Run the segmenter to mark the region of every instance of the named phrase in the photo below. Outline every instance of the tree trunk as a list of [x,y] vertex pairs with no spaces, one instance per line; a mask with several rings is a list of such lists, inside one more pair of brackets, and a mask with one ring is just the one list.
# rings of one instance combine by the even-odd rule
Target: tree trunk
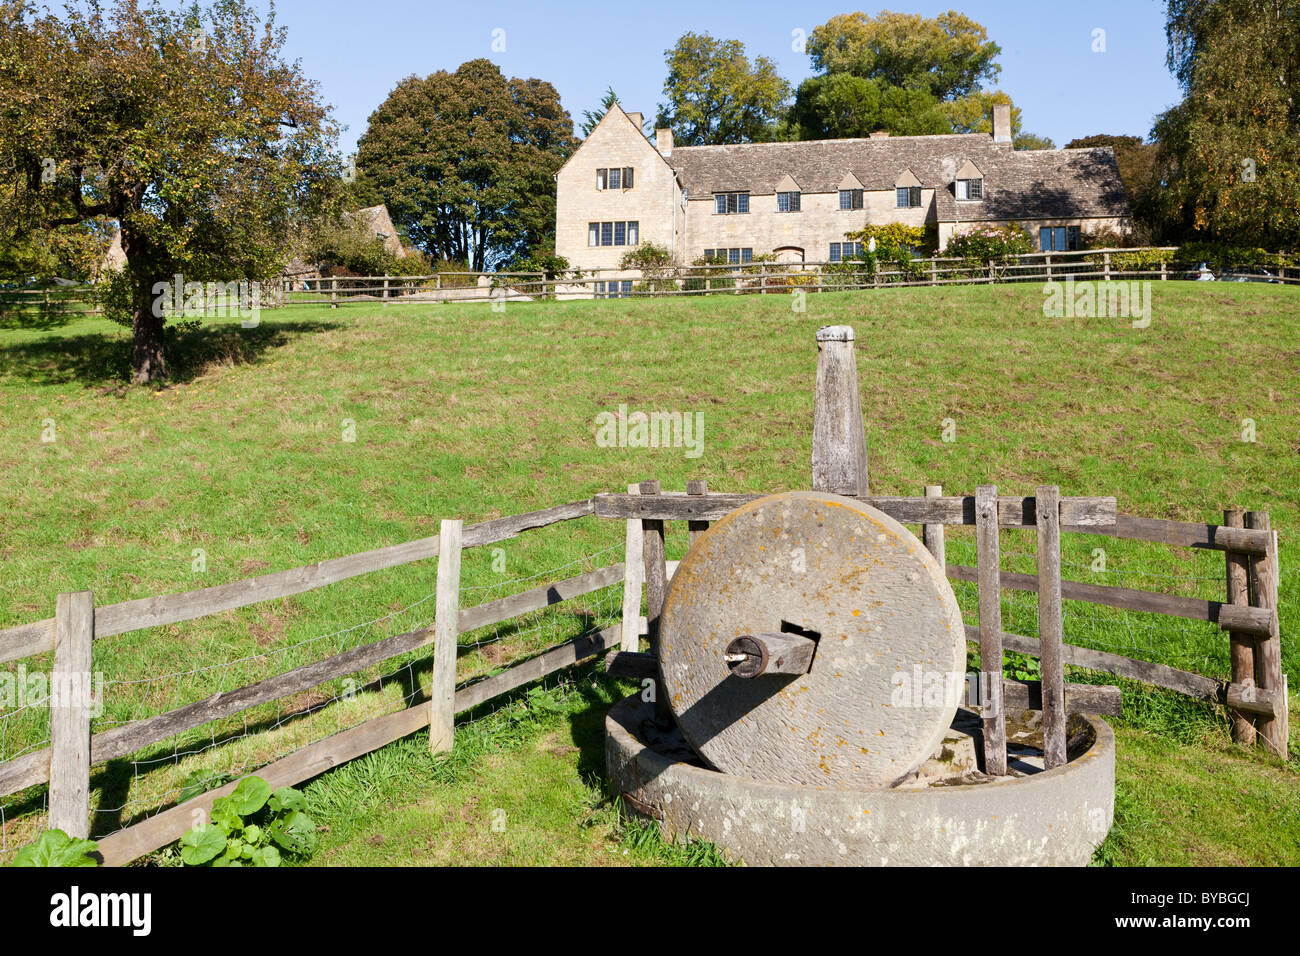
[[[164,319],[161,307],[154,308],[155,297],[152,291],[154,283],[163,272],[157,260],[156,251],[144,236],[134,231],[123,221],[121,238],[128,269],[134,286],[132,327],[133,333],[132,368],[132,384],[147,384],[165,379],[167,374],[164,356]],[[183,290],[176,290],[177,294],[183,295]]]

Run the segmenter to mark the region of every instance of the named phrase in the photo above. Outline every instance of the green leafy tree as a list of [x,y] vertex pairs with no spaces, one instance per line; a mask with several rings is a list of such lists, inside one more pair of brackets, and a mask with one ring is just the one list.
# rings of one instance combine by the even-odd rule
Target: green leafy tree
[[809,34],[808,49],[814,68],[825,74],[845,73],[867,79],[877,79],[888,86],[927,90],[937,101],[965,97],[986,83],[995,81],[1001,69],[996,62],[1001,47],[988,40],[986,28],[962,14],[950,10],[934,18],[884,11],[874,18],[862,12],[836,15]]
[[[999,45],[988,40],[986,28],[954,10],[934,18],[883,11],[876,18],[860,12],[835,16],[811,32],[808,47],[813,66],[822,73],[801,83],[782,133],[790,138],[811,139],[865,136],[879,128],[898,135],[991,132],[993,105],[1012,102],[1005,92],[982,88],[998,76]],[[1022,131],[1020,111],[1012,107],[1012,131],[1015,147],[1027,149],[1052,148],[1052,140]]]
[[582,139],[588,137],[614,104],[618,102],[617,96],[612,87],[608,87],[602,98],[600,109],[596,111],[585,110],[583,114],[583,120],[579,125]]
[[553,236],[555,215],[554,175],[576,146],[571,119],[552,84],[536,79],[506,78],[491,60],[477,59],[462,64],[455,72],[440,71],[424,78],[412,76],[402,80],[370,118],[357,153],[358,183],[364,178],[375,200],[385,202],[395,223],[415,246],[433,258],[467,262],[475,272],[494,267],[541,246]]
[[1001,90],[984,91],[980,90],[940,104],[939,109],[948,120],[954,133],[978,133],[991,134],[993,125],[993,110],[996,105],[1011,105],[1011,129],[1013,145],[1018,149],[1049,149],[1054,147],[1052,140],[1024,131],[1022,127],[1022,111],[1013,104],[1010,95]]
[[924,90],[888,86],[878,79],[867,79],[844,73],[808,78],[801,83],[789,114],[787,130],[790,138],[807,140],[864,137],[883,129],[894,135],[920,135],[951,132],[948,122],[931,94]]
[[57,277],[84,281],[94,276],[111,242],[111,234],[106,221],[90,221],[47,230],[35,230],[20,234],[0,235],[0,282]]
[[1186,91],[1184,101],[1159,117],[1152,132],[1158,141],[1156,215],[1163,224],[1164,240],[1207,239],[1244,245],[1291,249],[1300,246],[1300,4],[1294,0],[1172,0],[1168,6],[1169,65]]
[[327,201],[339,170],[332,151],[337,131],[312,82],[282,56],[286,31],[276,26],[273,5],[264,20],[243,0],[215,0],[210,7],[171,11],[160,3],[119,0],[109,9],[96,0],[68,6],[60,13],[38,12],[22,0],[0,0],[0,182],[15,185],[0,192],[0,231],[13,239],[106,218],[119,220],[132,298],[133,380],[140,384],[165,378],[164,313],[154,308],[154,286],[180,272],[187,281],[262,281],[278,272],[292,223],[312,204]]
[[659,105],[656,127],[673,129],[675,144],[687,146],[729,144],[772,140],[790,94],[789,84],[777,73],[776,63],[760,55],[750,62],[740,41],[715,39],[711,35],[687,32],[680,37],[675,46],[666,52],[668,71],[663,90],[668,101]]

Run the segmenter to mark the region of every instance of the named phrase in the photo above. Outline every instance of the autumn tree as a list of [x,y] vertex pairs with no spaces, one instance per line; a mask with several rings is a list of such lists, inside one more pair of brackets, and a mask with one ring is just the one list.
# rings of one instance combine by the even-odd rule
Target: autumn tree
[[981,90],[940,104],[939,109],[948,120],[953,133],[992,133],[993,111],[996,105],[1011,105],[1010,120],[1012,140],[1016,149],[1051,149],[1054,145],[1051,139],[1024,131],[1022,127],[1022,111],[1012,103],[1011,97],[1001,90],[985,91]]
[[[985,88],[998,79],[1000,46],[988,39],[986,27],[953,10],[934,18],[884,11],[873,17],[861,12],[837,15],[810,32],[807,48],[813,67],[821,73],[802,82],[785,125],[791,138],[810,139],[864,136],[879,128],[894,134],[991,132],[993,104],[1011,102],[1007,93]],[[1051,148],[1052,141],[1020,129],[1020,110],[1012,110],[1013,141],[1017,148]]]
[[276,26],[273,5],[264,20],[243,0],[217,0],[209,7],[170,11],[154,0],[119,0],[109,8],[94,0],[54,13],[38,13],[24,0],[0,0],[0,183],[12,184],[0,192],[0,228],[13,238],[107,218],[119,222],[131,299],[133,381],[144,384],[165,378],[164,309],[155,306],[155,285],[181,273],[186,281],[259,281],[277,273],[292,221],[328,193],[339,167],[332,151],[336,130],[312,83],[282,55],[286,31]]
[[1300,3],[1295,0],[1170,0],[1167,19],[1168,63],[1184,89],[1184,101],[1157,118],[1153,133],[1159,144],[1155,174],[1162,187],[1157,196],[1168,239],[1198,237],[1257,246],[1292,248],[1300,247]]
[[988,40],[986,28],[960,13],[951,10],[934,18],[883,11],[874,18],[862,12],[836,15],[810,33],[806,47],[814,68],[825,74],[845,73],[867,79],[878,79],[887,86],[926,89],[937,101],[963,97],[995,80],[1000,70],[995,58],[1002,52],[998,45]]
[[674,47],[666,51],[668,73],[663,88],[667,100],[659,106],[655,127],[673,129],[675,144],[686,146],[730,144],[771,140],[790,94],[790,86],[778,73],[775,63],[767,57],[748,58],[741,41],[717,39],[708,34],[688,33],[680,37]]
[[434,259],[467,262],[474,272],[492,268],[542,246],[553,236],[555,216],[555,174],[576,146],[571,119],[552,84],[538,79],[505,78],[498,67],[486,58],[465,62],[455,72],[440,71],[423,78],[414,75],[401,81],[371,116],[357,151],[358,183],[370,188],[375,201],[385,202],[393,219],[411,243]]

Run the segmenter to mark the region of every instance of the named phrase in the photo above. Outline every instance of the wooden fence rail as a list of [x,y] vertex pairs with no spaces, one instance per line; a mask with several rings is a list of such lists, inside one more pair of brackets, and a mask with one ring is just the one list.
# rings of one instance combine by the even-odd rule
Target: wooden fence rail
[[[665,560],[663,521],[686,520],[693,541],[714,520],[761,495],[710,493],[703,482],[691,482],[687,493],[663,492],[656,480],[617,493],[459,528],[460,522],[445,522],[437,536],[197,591],[94,607],[89,594],[61,596],[56,618],[0,631],[0,662],[54,650],[56,675],[88,671],[91,640],[136,629],[192,619],[332,584],[354,576],[438,555],[440,563],[435,625],[392,637],[90,737],[88,712],[56,714],[50,747],[0,764],[0,796],[49,781],[51,812],[71,832],[88,830],[89,768],[197,727],[291,695],[434,643],[434,680],[429,703],[377,718],[310,746],[256,771],[275,786],[303,781],[327,768],[426,726],[435,751],[450,748],[456,714],[610,647],[635,656],[643,633],[655,648],[656,624],[676,562]],[[966,631],[994,672],[1003,649],[1042,657],[1045,678],[1040,689],[1014,689],[1014,699],[1038,700],[1043,708],[1049,766],[1063,760],[1065,716],[1072,707],[1108,698],[1104,692],[1066,693],[1063,666],[1071,664],[1146,682],[1227,706],[1249,721],[1266,747],[1285,754],[1286,694],[1277,623],[1277,543],[1266,514],[1246,514],[1240,528],[1229,514],[1222,526],[1118,516],[1113,497],[1058,497],[1055,488],[1043,485],[1034,496],[997,496],[994,486],[980,487],[974,496],[944,496],[936,485],[918,497],[865,496],[860,499],[906,524],[921,525],[928,549],[944,567],[943,526],[951,523],[976,526],[979,567],[946,566],[948,576],[980,585],[981,624]],[[459,608],[459,551],[512,538],[523,531],[591,514],[627,522],[624,562],[466,609]],[[1075,600],[1218,623],[1234,643],[1249,642],[1253,675],[1237,662],[1229,682],[1069,644],[1061,627],[1060,600]],[[1223,603],[1060,579],[1059,533],[1108,535],[1226,552],[1229,590]],[[621,623],[565,643],[481,681],[455,688],[456,636],[619,583],[624,585]],[[228,790],[222,787],[101,840],[105,862],[125,862],[179,837],[192,819],[189,812]],[[994,614],[1002,590],[1045,591],[1052,599],[1040,602],[1040,641],[1001,631],[1000,611]],[[998,569],[997,534],[1001,528],[1037,528],[1040,562],[1038,575],[1016,575]],[[1004,730],[997,719],[985,734],[994,744]],[[1243,604],[1239,566],[1245,562],[1247,586]],[[994,695],[1005,692],[1005,681],[989,681]],[[645,584],[647,615],[641,618],[641,585]],[[1039,502],[1054,502],[1041,516]]]
[[[187,621],[265,601],[302,593],[357,576],[437,556],[440,540],[435,536],[212,587],[163,596],[138,599],[96,608],[95,637],[99,639],[140,629]],[[464,530],[463,547],[484,546],[512,538],[524,531],[593,514],[593,505],[590,499],[467,526]],[[0,664],[53,650],[55,620],[50,619],[0,630]]]

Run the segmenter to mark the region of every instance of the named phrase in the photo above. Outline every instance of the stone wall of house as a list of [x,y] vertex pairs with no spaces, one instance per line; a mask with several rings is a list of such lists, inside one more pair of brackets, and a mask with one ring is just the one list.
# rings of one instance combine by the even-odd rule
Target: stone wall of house
[[[592,222],[634,221],[639,223],[639,244],[653,242],[680,253],[679,241],[681,192],[672,169],[634,122],[615,104],[557,175],[557,214],[556,253],[569,261],[571,267],[585,270],[616,269],[630,246],[588,246],[588,224]],[[634,169],[632,189],[597,189],[597,169],[630,167]]]
[[802,193],[800,212],[778,212],[776,194],[749,196],[749,214],[716,214],[713,196],[691,196],[688,203],[686,231],[686,263],[692,262],[708,249],[729,248],[752,248],[755,256],[791,247],[804,249],[803,262],[823,262],[829,259],[831,243],[845,242],[846,232],[859,230],[869,223],[879,224],[898,222],[919,227],[934,219],[934,189],[923,189],[920,207],[900,209],[896,207],[896,190],[865,190],[862,210],[840,210],[838,193]]
[[[1038,251],[1038,232],[1041,227],[1052,226],[1080,226],[1082,234],[1086,235],[1109,229],[1122,234],[1131,230],[1131,220],[1117,217],[1098,217],[1096,218],[1072,218],[1028,219],[1016,221],[1018,225],[1028,231],[1034,243],[1034,251]],[[939,224],[939,246],[941,251],[956,233],[967,231],[974,223],[947,222]],[[986,224],[997,226],[1005,225],[1005,222],[991,222]]]

